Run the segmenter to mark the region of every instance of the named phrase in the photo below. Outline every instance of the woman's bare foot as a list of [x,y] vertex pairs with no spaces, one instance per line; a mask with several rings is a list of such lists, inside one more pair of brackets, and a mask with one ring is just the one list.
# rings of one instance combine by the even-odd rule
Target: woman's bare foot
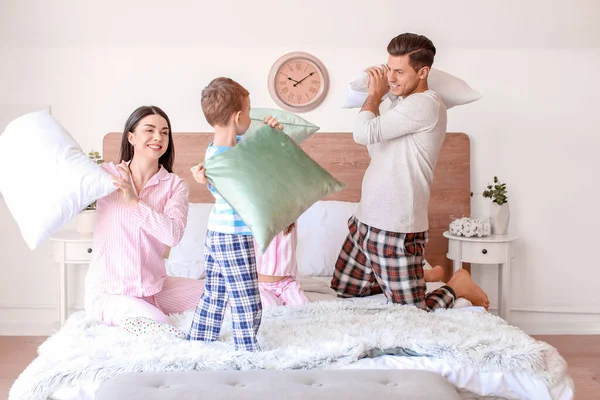
[[470,301],[475,306],[482,306],[487,310],[489,306],[489,300],[486,294],[478,285],[474,283],[468,271],[463,269],[459,269],[450,280],[447,284],[449,286],[454,290],[457,298],[462,297]]
[[424,278],[425,282],[437,282],[442,281],[442,280],[444,276],[444,271],[442,267],[438,265],[439,266],[436,266],[431,269],[424,270]]

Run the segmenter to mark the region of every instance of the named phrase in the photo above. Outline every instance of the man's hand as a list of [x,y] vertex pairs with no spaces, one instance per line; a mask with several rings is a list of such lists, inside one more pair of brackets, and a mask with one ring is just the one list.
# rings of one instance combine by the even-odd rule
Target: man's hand
[[204,167],[201,163],[196,166],[192,167],[191,169],[193,176],[196,181],[197,182],[201,184],[208,184],[208,179],[206,178],[205,171],[206,171]]
[[387,75],[389,71],[388,65],[383,65],[380,67],[372,67],[366,70],[369,76],[369,95],[381,99],[389,90]]
[[383,96],[389,91],[387,76],[389,69],[386,65],[382,65],[382,67],[372,67],[366,70],[369,76],[369,94],[361,110],[361,111],[367,111],[371,112],[377,116],[379,116],[379,107],[382,101]]

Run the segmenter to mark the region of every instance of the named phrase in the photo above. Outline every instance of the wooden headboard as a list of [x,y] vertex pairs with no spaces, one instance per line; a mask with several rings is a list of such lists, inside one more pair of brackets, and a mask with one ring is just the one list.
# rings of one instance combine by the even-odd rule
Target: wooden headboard
[[[470,144],[468,136],[463,133],[447,133],[434,174],[429,207],[429,242],[426,248],[426,258],[431,265],[443,265],[445,272],[445,281],[452,276],[452,262],[446,258],[448,243],[442,235],[450,223],[449,215],[462,216],[470,216]],[[325,199],[356,202],[360,201],[362,178],[370,160],[366,148],[355,143],[351,133],[317,133],[302,144],[303,149],[317,162],[339,180],[346,183],[348,187],[344,190]],[[212,133],[173,133],[176,155],[174,173],[190,182],[190,203],[211,203],[215,200],[205,187],[194,182],[189,169],[203,159],[206,148],[212,139]],[[122,133],[109,133],[103,138],[103,158],[107,161],[118,162],[119,149]]]

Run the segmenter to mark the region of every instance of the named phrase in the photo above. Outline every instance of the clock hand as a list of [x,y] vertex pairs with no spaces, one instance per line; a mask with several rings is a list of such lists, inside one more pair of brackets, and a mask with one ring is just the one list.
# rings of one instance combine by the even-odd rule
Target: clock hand
[[308,75],[293,85],[295,87],[303,81],[314,74],[315,73],[314,71],[312,72]]
[[297,83],[299,83],[299,82],[289,77],[287,77],[287,79],[293,81]]

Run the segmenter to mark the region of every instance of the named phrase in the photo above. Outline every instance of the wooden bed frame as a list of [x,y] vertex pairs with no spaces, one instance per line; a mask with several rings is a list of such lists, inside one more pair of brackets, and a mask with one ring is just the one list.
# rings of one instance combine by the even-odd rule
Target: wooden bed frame
[[[429,207],[429,242],[426,248],[426,258],[431,265],[443,265],[446,282],[452,275],[452,262],[446,258],[448,242],[442,235],[451,221],[450,216],[470,216],[470,144],[468,136],[463,133],[447,133],[435,170]],[[362,179],[370,160],[366,148],[353,142],[352,133],[317,133],[302,144],[303,149],[317,162],[339,180],[349,185],[345,190],[324,199],[354,202],[360,201]],[[174,172],[190,183],[190,203],[213,203],[214,199],[205,187],[196,183],[191,176],[190,168],[203,159],[206,148],[212,139],[212,133],[174,133],[173,138],[176,154]],[[106,135],[103,142],[103,158],[107,161],[118,162],[122,132],[113,132]]]

